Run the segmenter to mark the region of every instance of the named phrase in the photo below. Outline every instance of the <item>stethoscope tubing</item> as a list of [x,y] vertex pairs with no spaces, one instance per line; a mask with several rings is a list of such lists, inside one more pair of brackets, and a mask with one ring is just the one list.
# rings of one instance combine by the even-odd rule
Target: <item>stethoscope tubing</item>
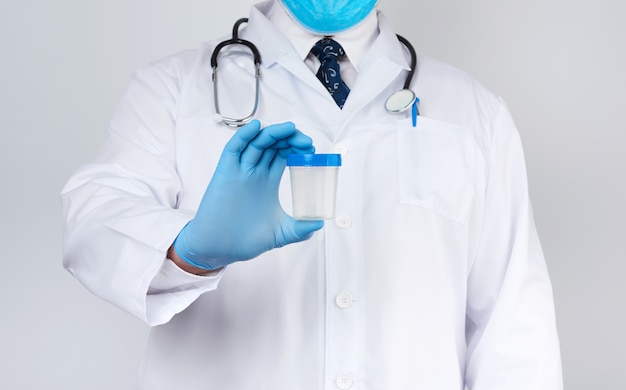
[[[212,69],[212,76],[214,95],[215,115],[216,121],[221,121],[228,126],[233,127],[239,127],[244,125],[250,121],[254,116],[259,104],[260,75],[261,55],[258,49],[252,42],[239,38],[239,29],[242,23],[248,23],[248,18],[240,18],[234,23],[232,34],[232,38],[219,43],[214,49],[211,56],[210,62]],[[252,112],[247,116],[243,118],[232,118],[221,115],[219,107],[217,70],[219,53],[225,47],[233,44],[237,44],[245,46],[252,52],[255,69],[255,77],[256,81],[255,92],[255,101]],[[408,49],[411,58],[409,71],[405,80],[402,90],[394,93],[384,105],[389,113],[400,113],[405,111],[412,105],[416,111],[416,105],[419,100],[410,88],[412,82],[415,76],[417,61],[417,55],[415,50],[411,43],[405,38],[400,35],[396,34],[399,41]],[[402,104],[396,108],[390,109],[389,104],[393,96],[402,93],[408,93],[412,100],[406,104]],[[413,116],[416,116],[415,111]]]
[[239,38],[238,32],[241,24],[248,22],[248,18],[239,18],[235,23],[233,27],[232,38],[224,41],[218,44],[213,51],[210,62],[212,68],[217,68],[218,62],[217,60],[219,53],[225,46],[233,44],[240,44],[245,46],[249,48],[253,54],[254,62],[255,64],[260,65],[261,63],[261,57],[260,53],[257,48],[252,42]]
[[403,86],[403,89],[410,89],[411,84],[413,80],[416,71],[417,59],[417,55],[415,50],[413,46],[407,39],[397,33],[396,35],[398,39],[409,51],[411,59],[409,72],[408,73]]

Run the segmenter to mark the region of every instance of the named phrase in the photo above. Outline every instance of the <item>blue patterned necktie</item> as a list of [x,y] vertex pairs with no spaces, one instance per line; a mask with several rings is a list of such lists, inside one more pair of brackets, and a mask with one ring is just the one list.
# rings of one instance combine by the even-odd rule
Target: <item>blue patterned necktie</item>
[[346,54],[339,43],[329,38],[325,37],[318,41],[314,46],[311,51],[320,61],[320,67],[316,75],[317,77],[327,89],[339,107],[342,108],[350,91],[348,87],[340,76],[340,66],[337,60]]

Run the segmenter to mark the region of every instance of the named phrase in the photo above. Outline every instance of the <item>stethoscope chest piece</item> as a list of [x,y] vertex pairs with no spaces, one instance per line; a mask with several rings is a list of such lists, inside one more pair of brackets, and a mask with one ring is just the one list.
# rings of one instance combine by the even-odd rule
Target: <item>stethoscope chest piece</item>
[[394,93],[388,97],[385,103],[385,109],[390,113],[401,113],[407,111],[414,103],[416,99],[416,95],[412,90],[408,89],[403,89]]
[[409,51],[411,59],[410,68],[406,78],[402,89],[389,96],[385,102],[385,108],[388,113],[397,114],[405,112],[411,109],[411,114],[413,127],[416,127],[419,110],[418,105],[420,100],[410,88],[416,71],[417,57],[416,53],[412,45],[403,37],[397,34],[397,37],[406,47]]

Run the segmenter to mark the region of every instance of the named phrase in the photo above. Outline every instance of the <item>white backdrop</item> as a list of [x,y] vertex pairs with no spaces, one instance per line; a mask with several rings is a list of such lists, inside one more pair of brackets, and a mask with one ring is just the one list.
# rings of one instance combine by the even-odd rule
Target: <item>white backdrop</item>
[[[0,5],[0,213],[0,246],[3,259],[0,275],[0,389],[133,390],[148,330],[145,325],[89,294],[62,269],[59,191],[75,167],[92,159],[104,139],[106,123],[135,68],[168,54],[200,45],[201,41],[230,33],[233,20],[246,15],[253,0],[231,0],[216,8],[217,1],[115,0],[102,1],[60,0],[1,0]],[[396,25],[397,32],[409,38],[419,51],[468,71],[508,102],[524,140],[535,214],[554,285],[567,390],[622,388],[626,358],[626,282],[626,156],[625,96],[626,86],[626,2],[611,0],[450,0],[428,1],[380,0],[379,6]]]

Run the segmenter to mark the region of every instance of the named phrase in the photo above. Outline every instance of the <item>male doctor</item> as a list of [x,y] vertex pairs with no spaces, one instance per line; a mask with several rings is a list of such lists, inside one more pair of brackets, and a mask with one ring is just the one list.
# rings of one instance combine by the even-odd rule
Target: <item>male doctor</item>
[[[411,111],[395,116],[384,111],[385,99],[403,86],[411,59],[374,0],[271,0],[252,7],[248,23],[239,30],[240,37],[256,44],[262,57],[259,108],[253,121],[235,131],[215,120],[210,57],[219,40],[139,68],[110,122],[109,136],[96,161],[79,169],[63,189],[65,267],[92,292],[153,326],[142,370],[140,389],[297,390],[344,389],[375,390],[554,390],[562,388],[559,349],[550,282],[532,216],[520,139],[505,103],[463,72],[420,55],[412,88],[421,99],[420,114],[414,126]],[[283,175],[287,153],[341,153],[336,219],[324,221],[295,221],[290,215],[289,178]],[[254,102],[254,67],[242,46],[228,46],[218,59],[220,113],[244,117]]]

